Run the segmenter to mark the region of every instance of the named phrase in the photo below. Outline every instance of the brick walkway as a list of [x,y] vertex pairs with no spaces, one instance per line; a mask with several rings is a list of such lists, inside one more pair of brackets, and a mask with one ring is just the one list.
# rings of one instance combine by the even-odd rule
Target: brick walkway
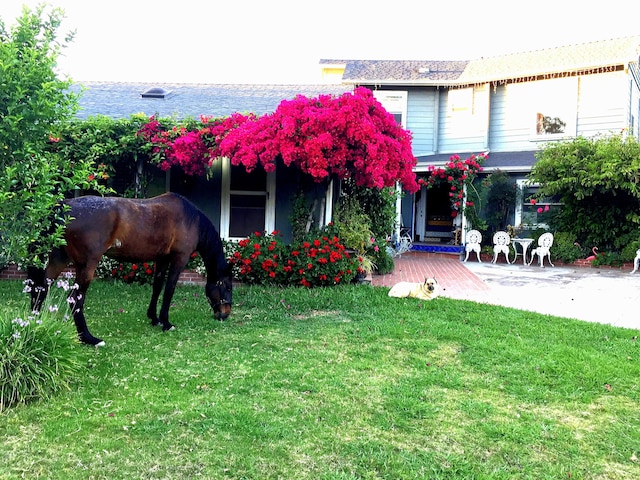
[[418,282],[423,282],[426,277],[435,277],[438,281],[442,290],[441,295],[448,297],[462,299],[472,298],[474,293],[491,290],[489,286],[480,278],[464,266],[457,255],[413,251],[406,253],[395,259],[395,268],[393,273],[382,275],[372,275],[372,285],[389,287],[401,281]]

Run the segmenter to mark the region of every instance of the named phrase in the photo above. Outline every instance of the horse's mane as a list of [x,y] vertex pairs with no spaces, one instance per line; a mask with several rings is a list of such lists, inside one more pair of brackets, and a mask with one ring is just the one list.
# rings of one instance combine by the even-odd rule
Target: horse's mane
[[222,242],[218,232],[209,218],[197,207],[191,202],[184,197],[178,194],[173,194],[181,200],[186,221],[189,224],[197,224],[199,234],[197,250],[201,255],[205,264],[207,271],[207,276],[214,274],[219,278],[222,271],[227,268],[227,263]]

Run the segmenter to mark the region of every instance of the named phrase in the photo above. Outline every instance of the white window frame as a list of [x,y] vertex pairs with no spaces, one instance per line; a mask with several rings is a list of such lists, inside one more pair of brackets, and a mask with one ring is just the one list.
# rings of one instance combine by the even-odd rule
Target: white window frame
[[[538,183],[532,183],[525,179],[517,179],[516,182],[517,187],[522,194],[522,198],[516,202],[515,209],[514,222],[516,226],[521,226],[522,228],[533,229],[549,229],[549,225],[545,223],[522,224],[523,214],[523,207],[525,203],[524,192],[528,188],[535,188],[541,185]],[[549,202],[536,202],[537,207],[552,206],[558,206],[562,205],[561,203]],[[530,202],[526,202],[527,204],[532,205]]]
[[391,114],[401,114],[401,126],[406,130],[407,119],[408,91],[377,90],[373,90],[374,98],[385,108],[385,110]]
[[[539,142],[567,139],[575,137],[577,127],[578,83],[578,76],[559,79],[538,80],[527,84],[530,91],[529,98],[531,108],[529,120],[532,124],[530,141]],[[565,123],[564,131],[559,133],[538,133],[537,126],[540,114],[550,117],[556,117]],[[547,92],[553,92],[552,96]]]
[[231,177],[231,163],[229,158],[222,158],[221,186],[221,195],[220,236],[225,239],[235,241],[240,241],[242,237],[229,237],[230,223],[230,212],[231,204],[230,200],[232,194],[251,195],[266,196],[265,209],[265,220],[264,231],[269,233],[275,230],[275,199],[276,181],[275,172],[268,172],[266,176],[266,191],[243,191],[235,190],[231,191],[230,185]]

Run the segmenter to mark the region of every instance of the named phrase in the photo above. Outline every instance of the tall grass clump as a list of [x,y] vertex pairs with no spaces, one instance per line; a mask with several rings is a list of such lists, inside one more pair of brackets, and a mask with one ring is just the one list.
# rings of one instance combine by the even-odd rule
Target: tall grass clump
[[[80,361],[77,356],[75,327],[69,319],[71,307],[68,294],[78,285],[70,285],[70,278],[66,277],[51,285],[49,295],[39,312],[31,312],[27,302],[22,305],[10,305],[0,312],[0,412],[13,406],[35,400],[45,399],[68,387],[79,371]],[[31,287],[28,279],[25,283],[24,293],[29,294]]]

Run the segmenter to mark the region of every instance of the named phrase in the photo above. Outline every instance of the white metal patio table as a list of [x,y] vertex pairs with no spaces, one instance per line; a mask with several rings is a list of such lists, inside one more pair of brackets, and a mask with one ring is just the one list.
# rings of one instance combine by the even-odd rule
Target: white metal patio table
[[[523,264],[525,265],[527,264],[526,259],[527,255],[527,251],[530,245],[534,242],[534,238],[525,238],[514,237],[512,240],[512,244],[514,251],[514,258],[513,263],[515,263],[518,256],[523,256]],[[518,253],[517,245],[520,245],[522,253]]]

